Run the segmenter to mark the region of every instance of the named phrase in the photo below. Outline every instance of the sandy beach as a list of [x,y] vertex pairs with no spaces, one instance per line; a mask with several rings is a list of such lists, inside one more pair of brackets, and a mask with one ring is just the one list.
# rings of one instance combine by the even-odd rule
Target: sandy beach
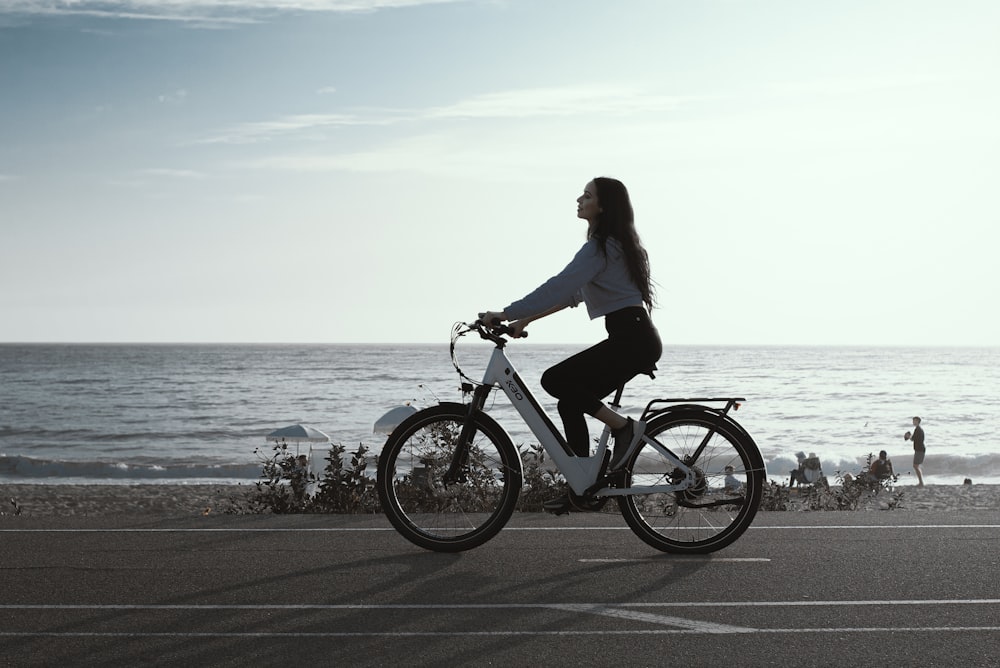
[[144,515],[161,517],[224,514],[234,507],[233,500],[240,499],[256,489],[251,483],[246,485],[180,485],[158,484],[123,485],[54,485],[0,484],[0,514],[11,516],[20,511],[20,515],[33,517],[48,516]]
[[[915,485],[897,486],[890,491],[882,491],[879,495],[871,497],[857,509],[860,511],[885,509],[894,496],[902,495],[898,507],[902,510],[964,511],[975,510],[1000,510],[1000,485],[935,485],[929,484],[921,487]],[[796,510],[797,494],[791,494],[792,510]]]
[[[155,484],[133,485],[46,485],[0,484],[0,515],[15,516],[19,509],[21,517],[66,516],[139,515],[166,517],[223,514],[233,511],[235,503],[255,490],[253,483],[245,485],[175,485]],[[899,509],[910,510],[964,511],[971,510],[1000,510],[1000,485],[928,485],[924,487],[897,486],[892,495],[903,493]],[[885,507],[891,496],[884,493],[865,506],[863,510],[875,510]],[[797,494],[791,494],[792,511],[797,509]]]

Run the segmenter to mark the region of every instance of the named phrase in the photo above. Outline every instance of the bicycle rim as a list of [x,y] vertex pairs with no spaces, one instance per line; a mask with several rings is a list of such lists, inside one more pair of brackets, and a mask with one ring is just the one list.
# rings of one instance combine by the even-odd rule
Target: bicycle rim
[[519,455],[504,431],[488,415],[479,415],[461,480],[445,484],[444,478],[451,465],[465,418],[466,408],[460,404],[447,404],[419,411],[398,426],[390,436],[379,459],[377,484],[384,512],[395,528],[410,541],[426,549],[445,552],[456,552],[479,546],[497,534],[513,514],[522,478]]
[[[646,543],[660,550],[675,553],[708,553],[721,549],[736,540],[750,525],[759,505],[764,478],[764,466],[756,446],[746,434],[698,411],[665,417],[650,424],[646,433],[695,469],[696,482],[690,489],[678,492],[618,497],[619,508],[630,528]],[[628,486],[675,484],[684,478],[658,449],[645,443],[626,465]],[[709,442],[695,461],[690,459],[707,436]]]

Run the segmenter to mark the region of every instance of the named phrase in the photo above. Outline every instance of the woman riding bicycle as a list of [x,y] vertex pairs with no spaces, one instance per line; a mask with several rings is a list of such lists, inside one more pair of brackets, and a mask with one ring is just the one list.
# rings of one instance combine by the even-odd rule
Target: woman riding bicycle
[[[616,444],[609,468],[612,472],[621,464],[628,449],[642,437],[645,424],[617,414],[603,403],[603,398],[638,374],[652,369],[662,353],[661,340],[649,316],[654,300],[648,256],[635,229],[632,205],[626,187],[619,180],[599,177],[588,183],[578,201],[577,217],[588,221],[587,241],[563,270],[523,298],[512,303],[499,312],[488,311],[480,316],[486,322],[510,320],[515,335],[520,334],[531,322],[566,308],[585,303],[591,320],[604,316],[607,339],[549,368],[541,378],[542,387],[558,401],[558,410],[564,425],[568,445],[577,456],[590,456],[590,439],[585,413],[610,426]],[[569,495],[545,506],[551,510],[568,509],[571,502]]]

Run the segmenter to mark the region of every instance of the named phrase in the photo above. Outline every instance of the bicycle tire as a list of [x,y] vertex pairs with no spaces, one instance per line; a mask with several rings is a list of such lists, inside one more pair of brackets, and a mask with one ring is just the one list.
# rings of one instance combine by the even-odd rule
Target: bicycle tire
[[[664,552],[684,554],[705,554],[724,548],[737,539],[751,524],[759,506],[765,479],[763,459],[752,437],[731,418],[714,409],[692,406],[684,406],[671,410],[647,424],[646,433],[696,470],[696,484],[686,491],[617,497],[620,510],[631,530],[647,544]],[[645,443],[625,464],[627,486],[676,483],[683,478],[653,445]],[[709,442],[695,461],[688,460],[709,433]],[[732,475],[740,485],[727,487],[726,475]],[[732,472],[727,472],[726,466],[733,466]]]
[[481,545],[498,534],[513,514],[522,482],[521,458],[507,434],[492,418],[481,412],[476,415],[468,462],[461,481],[445,485],[443,478],[449,469],[468,410],[468,406],[458,403],[443,403],[414,413],[395,428],[388,438],[379,458],[376,484],[383,510],[394,528],[409,541],[426,549],[439,552],[459,552]]

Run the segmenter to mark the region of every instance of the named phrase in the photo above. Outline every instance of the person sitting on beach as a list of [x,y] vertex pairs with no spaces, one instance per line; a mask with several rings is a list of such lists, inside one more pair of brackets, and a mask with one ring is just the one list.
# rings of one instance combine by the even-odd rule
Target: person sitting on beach
[[740,481],[734,474],[734,468],[732,465],[728,465],[723,469],[726,474],[724,483],[725,490],[731,492],[738,492],[743,484]]
[[885,450],[879,452],[879,458],[872,462],[868,474],[869,478],[873,481],[880,481],[892,476],[894,472],[891,460],[889,459]]
[[304,454],[300,454],[290,462],[290,466],[287,473],[294,496],[301,501],[306,492],[307,485],[313,477],[310,470],[310,462],[308,456]]
[[800,485],[811,485],[821,480],[822,476],[822,472],[820,460],[816,453],[812,451],[807,458],[802,451],[796,455],[799,460],[799,468],[791,473],[791,482],[790,487],[794,487],[796,482]]
[[810,452],[808,457],[802,462],[803,476],[807,483],[811,484],[819,480],[822,474],[820,459],[815,452]]
[[806,458],[805,452],[799,452],[795,454],[798,462],[798,467],[790,472],[790,482],[789,487],[791,488],[796,486],[796,484],[805,484],[803,473],[803,464]]

